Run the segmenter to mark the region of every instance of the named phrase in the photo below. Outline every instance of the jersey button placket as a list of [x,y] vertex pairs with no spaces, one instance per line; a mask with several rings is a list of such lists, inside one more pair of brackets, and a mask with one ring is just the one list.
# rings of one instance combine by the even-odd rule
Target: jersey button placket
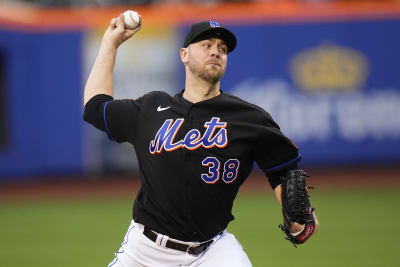
[[[188,125],[187,127],[188,131],[195,128],[195,119],[193,117],[193,111],[194,105],[191,105],[188,111],[187,116]],[[190,150],[185,150],[185,159],[189,160],[194,157],[192,155],[192,154]]]
[[[188,123],[187,127],[187,131],[188,131],[195,128],[195,118],[193,117],[193,113],[194,105],[192,104],[189,109],[186,118]],[[185,150],[185,159],[186,163],[185,164],[187,168],[191,168],[190,165],[193,164],[192,160],[196,157],[192,154],[196,152],[186,149]],[[198,239],[198,233],[195,229],[193,219],[191,219],[193,226],[191,234],[193,239],[196,240]],[[188,176],[185,176],[186,181],[185,182],[185,187],[187,188],[191,186],[190,180],[192,177]],[[192,210],[194,210],[189,206],[190,202],[191,201],[186,201],[187,209],[189,215]],[[191,190],[185,190],[186,198],[188,199],[191,197],[186,193],[190,191]]]

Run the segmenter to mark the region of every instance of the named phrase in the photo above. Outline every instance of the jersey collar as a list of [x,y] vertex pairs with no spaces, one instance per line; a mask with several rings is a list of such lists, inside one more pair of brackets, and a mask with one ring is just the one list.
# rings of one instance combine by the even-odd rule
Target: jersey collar
[[184,88],[182,91],[174,96],[174,99],[180,103],[184,105],[195,105],[203,103],[207,103],[207,102],[216,100],[223,96],[224,95],[224,91],[220,89],[220,93],[219,95],[214,97],[197,103],[193,103],[187,100],[183,97],[183,94],[185,90]]

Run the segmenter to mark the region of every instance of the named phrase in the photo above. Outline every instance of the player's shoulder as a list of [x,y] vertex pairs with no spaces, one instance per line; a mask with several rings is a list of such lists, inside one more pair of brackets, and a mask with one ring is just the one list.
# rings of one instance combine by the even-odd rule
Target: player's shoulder
[[145,94],[137,100],[145,104],[152,104],[157,103],[161,104],[170,102],[172,98],[173,97],[166,92],[160,91],[152,91]]
[[161,91],[152,91],[150,92],[145,94],[142,98],[151,99],[155,99],[153,98],[160,99],[171,98],[171,94],[170,96],[167,92]]
[[266,112],[264,109],[254,104],[244,100],[241,98],[237,96],[224,92],[224,94],[227,100],[240,105],[248,106],[248,107],[258,111],[261,112]]
[[251,112],[253,116],[262,120],[266,120],[265,119],[273,121],[272,117],[271,116],[266,110],[259,106],[255,104],[249,102],[237,96],[227,93],[224,92],[225,98],[226,100],[230,102],[230,104],[239,106],[242,108],[240,109],[245,109],[249,112]]

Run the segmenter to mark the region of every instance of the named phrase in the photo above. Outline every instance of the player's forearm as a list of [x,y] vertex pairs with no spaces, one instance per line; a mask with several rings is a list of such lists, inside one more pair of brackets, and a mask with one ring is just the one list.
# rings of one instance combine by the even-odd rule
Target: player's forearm
[[104,94],[108,95],[113,96],[113,72],[117,50],[113,45],[103,41],[97,56],[93,67],[88,78],[85,88],[84,95],[84,105],[94,96],[100,94]]
[[281,189],[282,191],[281,186],[281,185],[279,185],[275,187],[274,192],[277,199],[282,206]]

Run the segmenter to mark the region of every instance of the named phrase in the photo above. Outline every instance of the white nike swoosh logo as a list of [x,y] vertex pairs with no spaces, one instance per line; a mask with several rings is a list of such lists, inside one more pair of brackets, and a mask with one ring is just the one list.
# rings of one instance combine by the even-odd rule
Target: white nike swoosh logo
[[170,108],[172,106],[164,107],[164,108],[160,106],[158,106],[157,110],[158,112],[166,110]]

